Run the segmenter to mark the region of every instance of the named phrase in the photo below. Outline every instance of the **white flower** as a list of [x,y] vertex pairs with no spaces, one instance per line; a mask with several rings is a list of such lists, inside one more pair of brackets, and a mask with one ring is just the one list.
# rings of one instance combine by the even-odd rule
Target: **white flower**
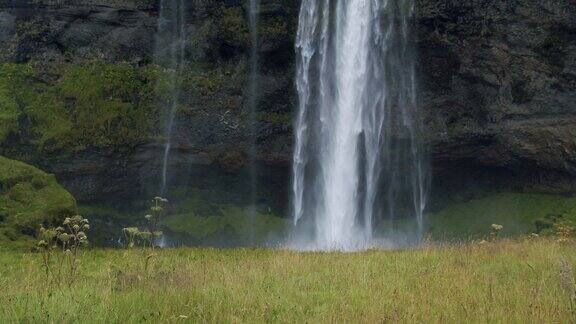
[[503,228],[503,226],[498,224],[492,224],[491,227],[494,231],[498,231],[497,232],[502,230]]

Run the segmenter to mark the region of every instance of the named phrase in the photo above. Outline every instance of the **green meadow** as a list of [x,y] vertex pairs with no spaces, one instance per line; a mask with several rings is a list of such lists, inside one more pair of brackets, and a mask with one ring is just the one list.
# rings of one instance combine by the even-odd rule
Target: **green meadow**
[[51,323],[108,323],[209,322],[232,323],[287,322],[390,322],[453,323],[476,322],[519,323],[535,322],[568,323],[576,320],[574,305],[576,289],[572,267],[576,262],[576,250],[572,241],[561,243],[547,238],[523,239],[441,246],[429,245],[413,250],[389,251],[369,251],[357,253],[306,253],[267,249],[206,249],[184,248],[179,249],[87,250],[80,255],[78,272],[72,276],[56,256],[50,275],[46,274],[40,253],[0,252],[0,323],[46,322]]

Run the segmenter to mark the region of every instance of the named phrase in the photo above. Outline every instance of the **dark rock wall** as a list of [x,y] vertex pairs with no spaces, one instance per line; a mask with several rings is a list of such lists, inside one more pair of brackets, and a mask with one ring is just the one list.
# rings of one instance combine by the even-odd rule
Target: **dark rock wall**
[[0,4],[0,24],[2,31],[0,35],[0,53],[3,59],[15,62],[26,62],[32,60],[51,62],[80,61],[84,59],[98,57],[110,60],[139,63],[150,57],[156,26],[155,5],[136,5],[127,1],[20,1],[2,0]]
[[[417,0],[415,27],[417,34],[419,95],[425,128],[424,134],[430,153],[435,179],[440,182],[457,177],[487,177],[508,183],[518,189],[570,191],[576,189],[576,3],[572,0]],[[249,129],[256,126],[259,159],[265,164],[284,165],[288,178],[292,141],[291,120],[296,104],[294,85],[294,38],[297,25],[298,1],[263,0],[260,29],[262,74],[257,125],[249,125],[245,107],[248,76],[248,53],[250,46],[244,1],[198,0],[188,2],[186,30],[189,36],[181,102],[178,112],[174,168],[189,168],[191,164],[212,165],[233,173],[245,166]],[[35,0],[21,1],[0,0],[0,59],[4,62],[33,62],[44,65],[64,65],[97,59],[142,67],[154,63],[154,34],[157,27],[158,5],[155,1],[102,0],[60,1]],[[146,178],[157,172],[162,143],[153,139],[159,135],[151,133],[150,138],[128,147],[89,148],[64,157],[54,155],[32,161],[57,174],[66,185],[82,199],[88,200],[99,194],[129,191],[125,180]]]
[[524,186],[573,191],[576,171],[576,3],[570,0],[538,1],[452,0],[440,1],[418,0],[418,44],[420,57],[421,105],[426,115],[425,119],[436,171],[450,171],[455,167],[474,169],[499,170],[501,175],[512,175]]

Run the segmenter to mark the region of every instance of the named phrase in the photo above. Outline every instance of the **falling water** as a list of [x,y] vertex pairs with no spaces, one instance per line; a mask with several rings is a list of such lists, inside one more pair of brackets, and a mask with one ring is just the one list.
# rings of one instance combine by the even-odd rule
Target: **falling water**
[[168,178],[170,157],[173,141],[173,133],[175,121],[176,110],[179,103],[180,89],[180,84],[179,80],[184,60],[185,42],[185,0],[161,0],[160,4],[160,8],[155,46],[155,57],[156,63],[164,67],[168,70],[168,79],[170,92],[168,100],[163,102],[165,115],[165,143],[162,162],[162,169],[160,189],[161,195],[165,195]]
[[249,173],[250,195],[250,206],[249,210],[250,226],[250,237],[251,245],[255,243],[254,231],[256,215],[257,193],[257,172],[256,161],[257,151],[256,142],[257,132],[256,128],[257,124],[256,116],[257,112],[258,94],[259,64],[259,40],[258,27],[260,7],[260,0],[250,0],[249,5],[248,12],[249,28],[251,40],[250,61],[250,72],[248,100],[247,104],[248,108],[248,116],[250,128],[249,133],[250,140],[248,152],[249,158]]
[[398,242],[399,230],[395,230],[400,222],[412,221],[411,231],[403,233],[413,242],[419,240],[423,227],[426,174],[418,137],[418,120],[415,90],[414,55],[411,44],[410,23],[413,12],[413,0],[302,0],[296,46],[298,55],[297,84],[299,107],[295,128],[295,143],[293,179],[295,235],[297,248],[327,250],[356,250]]

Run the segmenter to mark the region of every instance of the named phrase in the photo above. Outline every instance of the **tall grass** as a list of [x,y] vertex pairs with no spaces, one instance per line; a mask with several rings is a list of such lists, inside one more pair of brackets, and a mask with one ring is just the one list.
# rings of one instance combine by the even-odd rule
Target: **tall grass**
[[576,250],[572,244],[563,244],[543,239],[528,242],[501,241],[497,243],[425,248],[402,251],[371,251],[360,253],[302,253],[274,250],[230,249],[174,249],[157,251],[152,266],[145,270],[142,261],[147,251],[94,250],[86,252],[81,258],[80,271],[72,287],[46,284],[39,254],[0,253],[0,322],[100,322],[104,323],[169,322],[389,322],[500,322],[504,323],[537,322],[574,322],[573,306],[574,290],[566,286],[574,283],[571,267],[576,261]]

